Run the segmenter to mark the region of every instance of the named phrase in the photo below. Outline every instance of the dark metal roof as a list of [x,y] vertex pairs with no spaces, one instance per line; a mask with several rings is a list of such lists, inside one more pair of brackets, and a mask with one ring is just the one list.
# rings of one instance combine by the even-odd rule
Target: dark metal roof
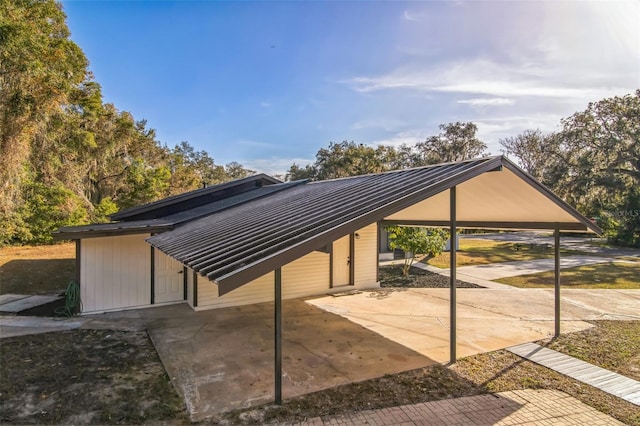
[[165,198],[161,200],[121,211],[111,216],[111,219],[115,221],[125,221],[155,219],[162,218],[186,210],[198,207],[234,196],[261,187],[282,182],[265,174],[259,174],[244,178],[202,188],[185,193]]
[[153,219],[149,220],[144,220],[124,222],[118,222],[102,223],[78,226],[63,227],[53,233],[54,240],[75,239],[90,237],[96,237],[112,235],[118,235],[135,234],[163,232],[172,229],[173,224],[161,219]]
[[172,229],[177,225],[201,218],[244,203],[261,198],[306,182],[305,180],[283,183],[277,183],[262,187],[255,187],[251,190],[233,195],[191,209],[180,211],[158,219],[136,220],[60,228],[57,232],[53,233],[55,239],[59,240],[66,239],[75,239],[91,237],[140,233],[153,233],[162,232]]
[[221,295],[265,274],[362,227],[378,221],[389,215],[483,173],[500,169],[506,160],[500,156],[412,169],[333,180],[307,183],[184,225],[172,231],[148,238],[150,244],[218,283]]

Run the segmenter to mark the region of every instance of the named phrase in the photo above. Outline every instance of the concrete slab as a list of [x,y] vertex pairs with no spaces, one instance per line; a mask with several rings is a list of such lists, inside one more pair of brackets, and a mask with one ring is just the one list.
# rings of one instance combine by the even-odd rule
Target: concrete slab
[[9,294],[4,294],[0,295],[0,305],[29,297],[29,295]]
[[34,295],[30,296],[19,298],[0,304],[0,314],[17,314],[23,311],[30,309],[62,299],[63,297],[56,295]]
[[81,318],[71,318],[63,320],[56,320],[52,318],[42,317],[34,317],[22,316],[18,317],[12,316],[0,316],[0,338],[6,338],[10,337],[42,333],[67,330],[78,328],[86,324],[88,320]]
[[[344,317],[395,342],[399,343],[431,359],[441,362],[449,362],[449,289],[381,289],[339,298],[323,297],[307,301],[312,305]],[[554,299],[553,290],[539,289],[458,289],[457,294],[457,355],[462,357],[499,349],[552,336],[554,332]],[[562,333],[578,331],[592,326],[583,320],[604,319],[640,319],[639,303],[640,290],[563,290],[561,305]]]
[[[158,352],[175,386],[185,398],[192,420],[200,420],[214,413],[272,401],[274,397],[274,353],[273,304],[266,303],[241,307],[195,312],[174,321],[157,321],[149,323],[149,331]],[[341,317],[316,308],[298,299],[283,302],[283,397],[288,398],[351,382],[359,381],[435,364],[433,360]]]

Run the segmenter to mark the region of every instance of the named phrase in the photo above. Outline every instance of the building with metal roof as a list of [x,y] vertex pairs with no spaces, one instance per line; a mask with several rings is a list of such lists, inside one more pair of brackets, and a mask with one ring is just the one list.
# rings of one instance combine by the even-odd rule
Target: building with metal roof
[[130,308],[162,303],[189,303],[195,310],[273,300],[271,288],[275,271],[284,268],[285,297],[297,297],[343,290],[345,285],[355,288],[377,287],[378,228],[385,224],[450,227],[454,221],[457,228],[508,229],[546,229],[552,231],[601,232],[597,226],[502,155],[466,161],[317,182],[301,181],[284,183],[263,174],[201,189],[123,211],[112,216],[112,223],[60,228],[55,237],[59,239],[72,239],[78,242],[78,276],[86,313]]
[[[455,236],[459,228],[499,229],[504,230],[533,229],[554,231],[555,240],[555,333],[560,334],[560,288],[559,237],[561,231],[602,233],[597,226],[502,155],[459,162],[317,182],[301,181],[282,183],[263,174],[194,191],[123,211],[112,216],[112,223],[60,228],[55,238],[76,240],[77,275],[85,313],[134,308],[171,303],[187,303],[196,310],[274,301],[274,337],[275,403],[282,401],[282,299],[378,287],[379,229],[386,224],[445,227]],[[450,360],[456,361],[456,247],[452,243],[450,257]]]

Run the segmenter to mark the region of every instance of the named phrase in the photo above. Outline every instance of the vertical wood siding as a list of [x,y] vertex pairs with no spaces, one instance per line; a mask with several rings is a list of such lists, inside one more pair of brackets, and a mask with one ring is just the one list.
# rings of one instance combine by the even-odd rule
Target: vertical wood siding
[[194,284],[193,275],[193,271],[192,269],[187,267],[185,272],[187,281],[187,301],[190,306],[193,307],[193,288]]
[[149,246],[144,240],[150,235],[128,235],[124,236],[83,239],[81,246],[80,269],[81,296],[84,313],[149,305],[150,301],[151,263]]
[[[282,267],[282,294],[284,299],[293,298],[325,293],[329,291],[329,253],[313,252]],[[202,309],[233,306],[272,301],[274,297],[274,274],[271,272],[221,297],[218,297],[218,290],[215,284],[205,279],[198,280],[198,307]]]
[[[330,281],[330,255],[322,252],[313,252],[282,267],[282,294],[285,299],[323,294],[331,292],[329,285]],[[274,297],[274,272],[265,275],[221,297],[218,296],[218,289],[215,284],[204,278],[198,280],[198,309],[207,309],[234,306],[273,301]],[[378,287],[377,278],[377,224],[373,224],[357,231],[359,238],[355,240],[355,284],[354,288],[373,288]]]
[[375,223],[356,231],[359,237],[355,239],[355,263],[354,286],[359,289],[374,288],[379,287],[377,280],[378,257],[377,248],[378,241],[377,228],[377,224]]

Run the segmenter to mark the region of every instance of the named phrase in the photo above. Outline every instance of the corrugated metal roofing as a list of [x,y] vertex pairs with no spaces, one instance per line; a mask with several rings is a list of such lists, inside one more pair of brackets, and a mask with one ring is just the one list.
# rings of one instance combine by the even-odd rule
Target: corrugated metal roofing
[[[379,221],[392,214],[484,173],[500,169],[504,166],[520,170],[506,158],[499,156],[455,163],[333,180],[306,183],[183,225],[174,230],[151,237],[147,240],[150,244],[218,283],[221,295],[315,250],[321,249],[336,239],[367,225]],[[523,172],[519,171],[521,177],[554,203],[563,207],[578,223],[597,231],[595,226]]]
[[188,209],[195,208],[245,192],[250,191],[256,188],[281,183],[282,182],[265,174],[260,174],[215,185],[209,186],[162,199],[154,202],[126,209],[112,215],[111,219],[115,221],[122,221],[156,219]]
[[306,182],[304,181],[294,181],[296,182],[276,183],[262,186],[224,198],[196,207],[174,213],[157,219],[135,220],[60,228],[53,236],[57,239],[70,239],[85,238],[92,235],[97,236],[115,235],[147,232],[151,233],[162,232],[169,230],[180,224],[195,220],[247,202],[255,200]]
[[152,233],[165,231],[172,228],[173,224],[167,221],[160,219],[151,219],[149,220],[143,220],[124,222],[118,222],[102,223],[78,226],[63,227],[53,233],[54,239],[73,239],[77,236],[83,237],[90,235],[96,235],[117,234],[122,235],[134,233]]

